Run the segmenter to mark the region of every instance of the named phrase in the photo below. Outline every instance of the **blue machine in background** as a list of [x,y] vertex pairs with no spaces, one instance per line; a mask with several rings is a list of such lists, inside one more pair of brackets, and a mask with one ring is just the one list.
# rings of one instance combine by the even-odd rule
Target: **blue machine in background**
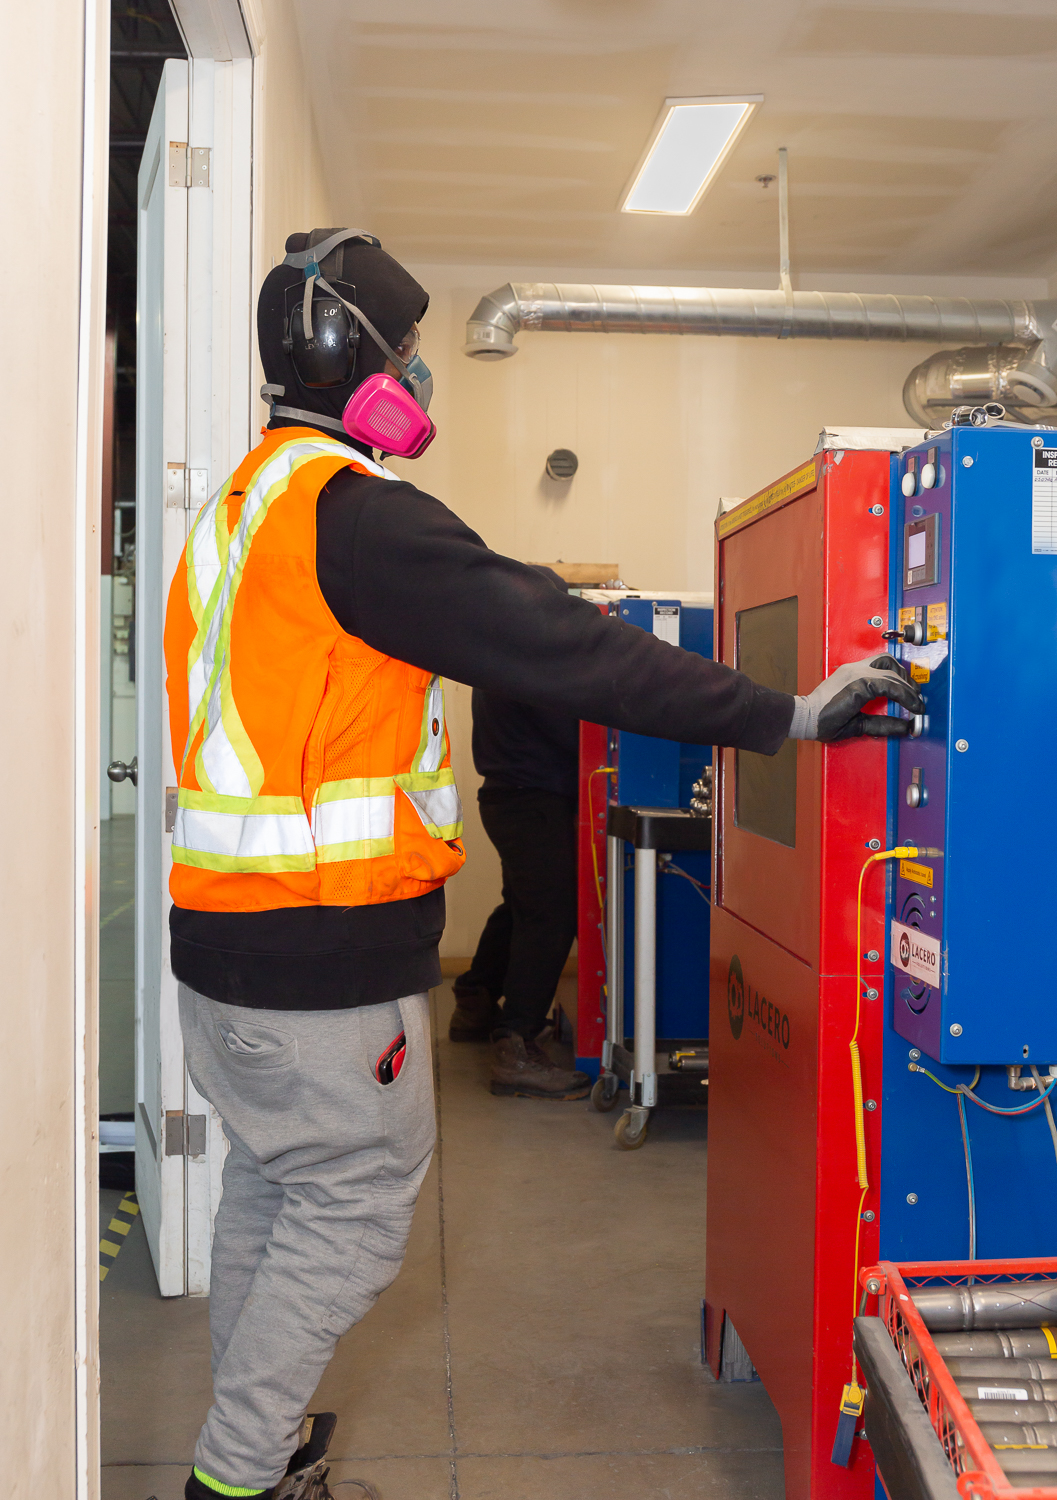
[[[649,1110],[660,1101],[705,1103],[709,992],[711,817],[698,796],[697,816],[690,813],[695,786],[711,776],[712,747],[667,741],[619,731],[609,731],[609,765],[617,769],[610,792],[607,826],[607,1032],[600,1075],[591,1097],[597,1109],[614,1108],[620,1081],[629,1084],[632,1105],[616,1124],[617,1144],[632,1150],[645,1142]],[[611,612],[673,644],[711,659],[713,650],[713,610],[672,599],[627,598],[611,604]]]
[[[1047,1106],[1057,1071],[1057,998],[1053,991],[1057,880],[1057,432],[994,423],[954,427],[893,459],[891,565],[894,648],[927,697],[927,712],[890,751],[891,805],[887,847],[914,846],[930,852],[889,863],[887,964],[880,1237],[883,1259],[1053,1255],[1057,1238],[1057,1168]],[[939,1086],[969,1085],[973,1097],[946,1092]]]
[[[656,1036],[665,1040],[705,1040],[708,1036],[710,909],[700,890],[711,891],[711,852],[680,852],[671,861],[697,884],[668,870],[664,859],[660,863],[657,897]],[[610,764],[617,768],[611,792],[618,807],[690,808],[694,784],[712,763],[712,747],[680,743],[617,731],[610,731]],[[613,607],[624,620],[711,660],[713,653],[713,609],[683,604],[675,597],[665,600],[626,598]],[[634,1035],[634,862],[627,847],[624,900],[624,991],[627,1037]]]

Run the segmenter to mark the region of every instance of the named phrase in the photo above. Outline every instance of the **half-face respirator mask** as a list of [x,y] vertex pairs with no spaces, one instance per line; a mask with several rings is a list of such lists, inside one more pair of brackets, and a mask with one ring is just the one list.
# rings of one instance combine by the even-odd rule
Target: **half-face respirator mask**
[[437,430],[427,414],[432,392],[432,375],[418,353],[419,335],[417,323],[394,350],[354,301],[345,299],[323,278],[318,265],[340,243],[355,238],[377,246],[381,242],[361,231],[341,230],[312,248],[288,254],[283,263],[304,270],[304,286],[288,292],[282,347],[290,356],[299,380],[308,388],[330,388],[348,383],[353,378],[362,327],[399,373],[399,379],[385,373],[374,373],[356,387],[346,404],[340,422],[325,415],[275,404],[274,397],[285,395],[285,387],[264,385],[261,396],[271,403],[273,415],[306,419],[311,425],[334,428],[369,447],[397,457],[416,458],[427,449]]

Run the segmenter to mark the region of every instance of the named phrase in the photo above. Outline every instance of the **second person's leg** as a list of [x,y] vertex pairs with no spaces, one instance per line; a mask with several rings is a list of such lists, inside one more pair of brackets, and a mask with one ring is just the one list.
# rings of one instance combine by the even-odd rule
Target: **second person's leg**
[[502,860],[505,898],[511,910],[512,930],[503,1006],[495,1038],[495,1056],[492,1091],[556,1098],[581,1098],[589,1088],[588,1076],[558,1068],[534,1041],[543,1027],[577,930],[576,806],[574,799],[547,792],[527,790],[507,793],[492,792],[481,797],[482,821]]

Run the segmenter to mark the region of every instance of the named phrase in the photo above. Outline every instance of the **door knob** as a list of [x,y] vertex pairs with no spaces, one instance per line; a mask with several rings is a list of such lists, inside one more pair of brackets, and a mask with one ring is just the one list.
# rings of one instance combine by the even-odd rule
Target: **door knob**
[[132,761],[127,765],[123,761],[115,760],[110,763],[107,768],[108,778],[115,783],[119,783],[129,779],[134,786],[138,785],[137,757],[133,757]]

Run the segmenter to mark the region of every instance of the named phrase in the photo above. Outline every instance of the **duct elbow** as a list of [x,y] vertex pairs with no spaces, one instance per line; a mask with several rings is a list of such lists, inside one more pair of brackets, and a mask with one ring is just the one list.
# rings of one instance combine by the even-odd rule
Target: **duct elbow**
[[916,425],[934,428],[949,418],[954,407],[992,401],[1004,403],[1011,420],[1030,424],[1053,419],[1057,405],[1057,383],[1055,351],[1042,339],[1029,348],[1013,345],[978,346],[937,352],[910,371],[903,390],[904,406]]
[[485,361],[496,361],[513,356],[518,351],[514,339],[521,326],[521,318],[517,298],[510,284],[482,297],[466,325],[466,341],[462,352],[469,357]]

